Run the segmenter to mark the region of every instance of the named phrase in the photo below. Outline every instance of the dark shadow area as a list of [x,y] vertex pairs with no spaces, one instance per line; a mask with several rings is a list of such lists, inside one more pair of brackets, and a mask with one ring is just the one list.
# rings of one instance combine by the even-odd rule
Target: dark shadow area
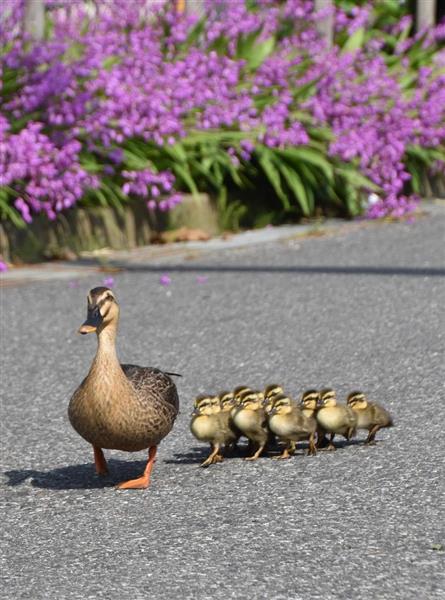
[[112,459],[107,460],[110,472],[108,476],[98,476],[95,472],[94,463],[76,465],[72,465],[47,471],[40,471],[29,469],[8,471],[4,474],[8,477],[7,486],[16,487],[29,480],[32,486],[38,488],[59,490],[82,489],[96,489],[112,487],[123,481],[135,478],[141,475],[146,465],[146,461],[127,461]]
[[[188,452],[180,453],[174,453],[174,458],[165,460],[165,464],[194,464],[198,465],[206,459],[210,453],[210,449],[204,446],[190,448]],[[238,458],[245,458],[253,453],[248,451],[248,444],[240,444],[237,450],[228,452],[223,451],[224,460],[229,460]],[[280,455],[284,449],[284,445],[275,445],[267,449],[260,458],[271,458]],[[343,440],[334,440],[336,448],[341,450],[347,446],[363,445],[364,440],[354,439],[349,441]],[[306,456],[308,446],[308,442],[299,442],[294,457],[299,457]],[[325,449],[320,449],[319,453],[325,453]]]
[[[127,461],[115,459],[107,459],[110,472],[108,476],[98,476],[95,472],[94,464],[90,463],[63,467],[47,471],[40,471],[29,469],[22,469],[8,471],[4,473],[8,478],[6,485],[13,487],[17,487],[29,480],[32,486],[37,488],[59,490],[84,489],[98,489],[114,487],[117,483],[141,476],[147,462],[143,460],[135,461]],[[189,452],[181,453],[175,453],[173,459],[162,460],[166,464],[194,464],[198,465],[204,461],[209,454],[209,447],[203,446],[190,448]],[[224,452],[225,460],[244,458],[250,455],[247,444],[241,444],[236,451]],[[270,448],[259,458],[266,459],[280,455],[284,447],[276,445]],[[335,444],[338,449],[353,445],[363,445],[364,440],[355,439],[350,441],[342,440],[335,440]],[[308,446],[306,442],[298,443],[295,458],[306,456]],[[319,450],[322,455],[326,450]]]
[[[283,274],[296,275],[300,274],[353,275],[388,276],[427,277],[445,277],[445,267],[414,267],[392,266],[358,266],[308,265],[246,265],[234,264],[226,265],[186,264],[159,264],[155,265],[145,264],[130,264],[111,261],[108,266],[116,267],[128,272],[155,273],[173,272],[182,273],[245,273],[272,274]],[[86,259],[76,263],[80,264],[97,266],[97,262]]]

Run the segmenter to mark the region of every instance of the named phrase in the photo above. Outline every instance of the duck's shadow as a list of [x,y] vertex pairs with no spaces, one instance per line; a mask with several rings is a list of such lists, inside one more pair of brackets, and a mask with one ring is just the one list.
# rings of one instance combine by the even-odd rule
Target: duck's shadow
[[115,459],[108,459],[108,464],[110,473],[105,476],[99,476],[95,473],[94,464],[91,463],[67,466],[47,471],[27,470],[12,470],[4,473],[8,478],[6,485],[15,487],[27,481],[34,487],[48,489],[60,490],[81,489],[99,489],[112,487],[121,482],[127,480],[140,476],[146,466],[146,461],[127,461]]
[[[66,466],[47,471],[40,471],[29,469],[5,471],[8,480],[5,485],[16,487],[27,481],[34,487],[38,488],[59,490],[82,489],[98,489],[112,487],[119,483],[139,476],[145,468],[146,461],[128,461],[110,458],[108,464],[110,473],[106,476],[99,476],[95,474],[94,464],[90,463]],[[204,446],[192,447],[188,453],[175,453],[173,459],[163,460],[167,464],[201,464],[209,454],[209,449]],[[243,458],[249,455],[247,445],[240,445],[236,451],[227,453],[224,457],[229,460],[233,458]],[[336,442],[336,447],[342,450],[345,446],[363,444],[358,440]],[[282,449],[274,446],[264,455],[269,457],[280,453]],[[307,449],[307,443],[299,444],[297,456]]]

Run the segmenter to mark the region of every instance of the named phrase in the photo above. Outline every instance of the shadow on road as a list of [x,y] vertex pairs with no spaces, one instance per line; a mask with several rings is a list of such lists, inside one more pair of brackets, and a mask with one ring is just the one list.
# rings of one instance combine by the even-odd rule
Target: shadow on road
[[[209,454],[210,450],[206,446],[192,447],[188,452],[182,453],[175,453],[173,459],[168,459],[164,461],[167,464],[199,464],[205,460]],[[236,451],[223,452],[225,460],[229,460],[237,458],[245,458],[251,454],[248,450],[247,444],[239,446]],[[335,440],[336,448],[341,450],[347,446],[363,445],[363,440],[355,439],[349,441],[343,440]],[[285,446],[273,446],[262,455],[262,458],[271,458],[280,454]],[[305,456],[308,449],[308,442],[299,442],[294,456],[297,457]],[[324,453],[324,449],[318,451]]]
[[[191,272],[244,273],[244,272],[264,274],[307,274],[350,275],[393,276],[420,277],[445,277],[445,268],[437,267],[414,267],[392,266],[371,266],[359,265],[355,266],[307,265],[241,265],[237,264],[223,265],[209,265],[196,263],[188,264],[159,264],[155,265],[145,264],[130,264],[112,260],[109,265],[131,272]],[[82,260],[78,264],[86,264],[90,262]]]
[[[4,473],[8,480],[5,484],[11,487],[16,487],[29,480],[32,486],[38,488],[59,490],[82,489],[98,489],[112,487],[121,482],[137,477],[143,472],[147,461],[127,461],[115,459],[107,459],[110,472],[109,475],[103,477],[96,475],[93,463],[66,466],[47,471],[39,471],[31,469],[10,470]],[[167,464],[194,464],[198,465],[206,459],[210,451],[206,446],[192,447],[188,453],[175,453],[173,459],[162,460]],[[244,458],[250,454],[247,445],[242,445],[234,452],[225,453],[225,460]],[[347,446],[364,444],[362,440],[339,441],[334,442],[338,450]],[[267,459],[280,454],[282,449],[278,447],[273,447],[262,456]],[[295,457],[300,457],[305,454],[308,447],[307,443],[301,443],[298,447]]]
[[93,463],[67,466],[47,471],[39,471],[30,469],[6,471],[5,474],[8,478],[7,485],[13,487],[18,486],[28,480],[33,487],[58,490],[81,489],[97,489],[111,487],[122,481],[137,477],[142,473],[147,461],[127,461],[112,459],[107,460],[110,471],[110,475],[102,477],[96,476]]

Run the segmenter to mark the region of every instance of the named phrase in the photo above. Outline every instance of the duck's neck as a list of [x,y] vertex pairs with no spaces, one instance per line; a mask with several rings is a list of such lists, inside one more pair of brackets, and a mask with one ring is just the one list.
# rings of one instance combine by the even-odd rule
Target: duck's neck
[[117,324],[112,323],[97,333],[98,342],[97,351],[91,367],[90,373],[96,373],[99,371],[109,373],[116,370],[122,372],[117,355],[116,348],[116,344]]

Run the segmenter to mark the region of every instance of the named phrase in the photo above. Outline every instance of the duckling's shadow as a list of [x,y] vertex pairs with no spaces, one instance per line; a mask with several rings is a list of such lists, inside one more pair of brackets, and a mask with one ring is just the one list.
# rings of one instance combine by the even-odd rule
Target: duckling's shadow
[[[207,446],[191,447],[189,452],[183,453],[174,453],[174,459],[165,460],[165,464],[200,464],[208,457],[210,450]],[[248,457],[250,453],[247,444],[243,445],[239,445],[235,451],[223,452],[225,460]],[[334,442],[337,449],[341,450],[349,446],[363,445],[364,441],[360,439],[344,440],[340,440]],[[270,447],[265,451],[264,456],[269,457],[278,456],[282,451],[285,445],[275,444]],[[307,442],[299,442],[297,448],[295,455],[306,455],[309,445]],[[319,450],[323,453],[326,449],[324,448]]]
[[112,487],[123,481],[138,477],[143,471],[147,461],[126,461],[114,459],[109,459],[108,462],[110,473],[105,476],[99,476],[95,473],[94,464],[90,463],[86,464],[74,465],[59,468],[48,471],[26,470],[12,470],[4,473],[8,478],[6,485],[12,487],[16,487],[24,483],[29,480],[31,485],[38,488],[59,490],[82,489],[99,489]]
[[[165,460],[165,464],[200,464],[210,455],[210,447],[202,445],[202,446],[190,448],[190,451],[185,453],[174,453],[174,459]],[[223,451],[224,459],[229,460],[235,458],[245,457],[248,455],[247,450],[247,444],[239,446],[235,451]]]

